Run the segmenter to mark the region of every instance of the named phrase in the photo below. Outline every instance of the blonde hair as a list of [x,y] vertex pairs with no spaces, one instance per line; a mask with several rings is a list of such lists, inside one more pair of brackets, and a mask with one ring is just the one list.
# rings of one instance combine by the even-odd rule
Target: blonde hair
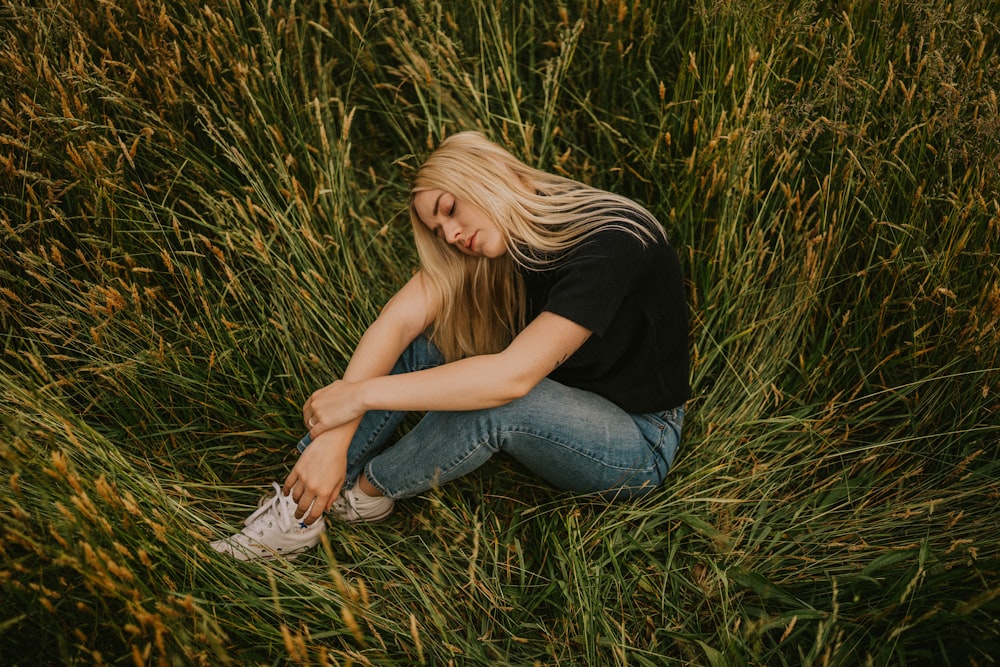
[[[621,196],[528,166],[478,132],[462,132],[446,138],[418,170],[411,191],[410,216],[421,266],[439,309],[429,334],[447,360],[502,351],[525,325],[525,288],[518,267],[538,270],[558,263],[568,251],[600,230],[615,227],[632,234],[645,243],[664,237],[662,228],[645,208]],[[413,204],[413,195],[426,190],[444,190],[460,200],[474,203],[494,223],[505,241],[508,252],[499,258],[470,257],[438,237],[421,222]]]

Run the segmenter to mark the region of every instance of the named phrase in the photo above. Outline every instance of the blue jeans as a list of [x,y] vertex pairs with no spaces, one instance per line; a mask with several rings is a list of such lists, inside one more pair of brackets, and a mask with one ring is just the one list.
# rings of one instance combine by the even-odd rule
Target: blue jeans
[[[659,413],[630,414],[601,396],[544,378],[530,393],[503,406],[464,412],[429,412],[408,432],[394,444],[389,443],[405,412],[372,411],[365,414],[349,447],[345,486],[352,487],[361,473],[386,496],[397,499],[413,496],[472,472],[499,451],[511,456],[548,483],[562,490],[626,498],[643,495],[662,483],[671,466],[679,444],[684,416],[683,405]],[[394,375],[429,368],[444,363],[439,350],[423,335],[409,346],[393,368]],[[307,435],[298,443],[300,453],[312,439]]]

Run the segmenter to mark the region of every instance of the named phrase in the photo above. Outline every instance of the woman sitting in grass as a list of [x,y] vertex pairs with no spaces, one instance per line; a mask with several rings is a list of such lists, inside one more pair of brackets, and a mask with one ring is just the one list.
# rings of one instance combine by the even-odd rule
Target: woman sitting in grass
[[[344,522],[383,520],[396,502],[472,472],[496,453],[508,454],[555,488],[616,498],[639,497],[662,483],[676,454],[689,392],[685,288],[678,258],[652,214],[628,199],[531,168],[476,132],[463,132],[447,138],[417,172],[410,203],[410,212],[421,270],[397,292],[362,337],[342,379],[314,392],[302,408],[308,433],[299,444],[301,455],[282,487],[247,520],[243,531],[212,546],[241,560],[296,554],[318,543],[326,512]],[[392,444],[394,431],[408,411],[427,412],[415,427]]]

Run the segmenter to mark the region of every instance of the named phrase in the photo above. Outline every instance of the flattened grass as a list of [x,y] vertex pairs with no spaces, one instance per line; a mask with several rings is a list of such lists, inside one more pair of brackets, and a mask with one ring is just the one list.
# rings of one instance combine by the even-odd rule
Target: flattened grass
[[[854,3],[833,9],[758,1],[639,4],[574,2],[551,8],[528,3],[158,3],[130,0],[116,4],[11,1],[0,12],[0,332],[0,460],[0,663],[349,664],[990,664],[1000,644],[997,436],[1000,301],[997,102],[1000,39],[987,2]],[[384,525],[331,528],[321,549],[292,563],[236,564],[216,557],[206,543],[239,523],[271,479],[281,479],[293,460],[301,400],[341,371],[363,329],[416,264],[404,213],[407,177],[438,138],[465,127],[482,129],[528,161],[636,197],[657,213],[681,253],[690,285],[694,389],[682,453],[666,487],[637,503],[610,505],[551,491],[505,461],[409,503]]]

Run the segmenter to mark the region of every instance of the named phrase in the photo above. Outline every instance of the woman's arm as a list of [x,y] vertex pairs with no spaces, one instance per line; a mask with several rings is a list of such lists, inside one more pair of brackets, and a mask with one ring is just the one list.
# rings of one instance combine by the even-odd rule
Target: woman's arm
[[472,357],[430,369],[399,375],[371,377],[356,382],[346,378],[328,386],[314,404],[325,428],[330,428],[356,419],[366,411],[375,409],[429,411],[465,411],[502,405],[526,394],[581,346],[591,334],[589,330],[559,315],[543,312],[517,336],[502,353]]
[[[316,403],[324,394],[326,387],[314,393],[305,403],[303,414],[313,440],[299,459],[284,482],[283,493],[291,493],[298,504],[297,518],[303,518],[306,523],[311,523],[327,510],[338,495],[346,474],[347,450],[360,421],[360,416],[332,427],[321,419],[322,412],[316,409]],[[343,377],[355,382],[389,373],[402,352],[428,325],[436,312],[425,288],[422,275],[418,273],[386,304],[379,316],[366,331],[350,361]]]
[[361,339],[344,373],[344,379],[355,381],[389,373],[402,353],[413,340],[427,329],[434,317],[436,309],[431,302],[422,273],[417,273],[386,303],[376,320],[370,325]]

